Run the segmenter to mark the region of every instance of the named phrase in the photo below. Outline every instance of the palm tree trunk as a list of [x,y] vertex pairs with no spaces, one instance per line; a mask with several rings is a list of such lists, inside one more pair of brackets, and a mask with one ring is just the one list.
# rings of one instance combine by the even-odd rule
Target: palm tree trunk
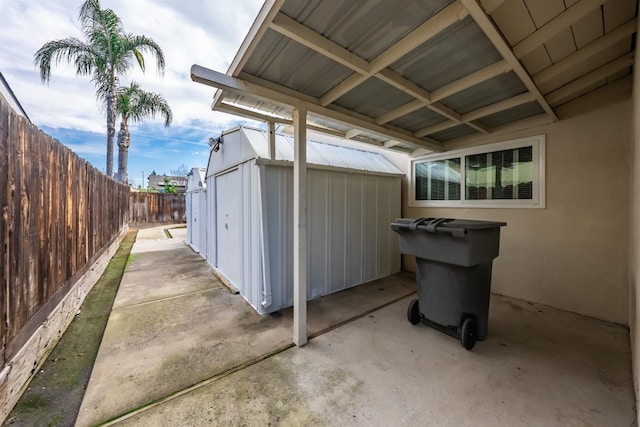
[[114,147],[115,125],[116,118],[115,115],[115,83],[111,87],[107,96],[107,139],[106,162],[106,172],[107,176],[112,177],[113,175],[113,157]]
[[128,179],[128,174],[127,170],[128,164],[128,150],[130,146],[130,136],[127,123],[124,120],[121,124],[121,128],[118,134],[118,145],[119,149],[118,156],[118,170],[117,179],[123,183],[127,183]]

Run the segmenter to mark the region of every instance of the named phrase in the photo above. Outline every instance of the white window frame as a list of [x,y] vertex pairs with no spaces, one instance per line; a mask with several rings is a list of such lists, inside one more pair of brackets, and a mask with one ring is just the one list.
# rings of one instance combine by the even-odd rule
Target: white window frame
[[[546,138],[544,134],[535,136],[517,139],[434,154],[417,157],[409,160],[409,207],[465,208],[546,208],[545,181],[545,152]],[[532,182],[532,200],[466,200],[466,156],[519,148],[532,146],[533,173]],[[416,200],[415,175],[415,164],[427,161],[445,160],[459,157],[461,161],[461,200]]]

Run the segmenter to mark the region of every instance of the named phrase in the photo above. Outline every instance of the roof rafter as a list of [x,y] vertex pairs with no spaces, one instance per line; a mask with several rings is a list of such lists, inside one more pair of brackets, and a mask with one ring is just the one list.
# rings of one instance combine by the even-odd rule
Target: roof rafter
[[553,105],[559,105],[574,98],[587,88],[592,85],[634,64],[634,53],[630,52],[620,57],[597,69],[582,77],[577,79],[566,85],[552,92],[547,95],[548,102]]
[[369,62],[302,24],[289,17],[281,12],[279,12],[269,26],[279,33],[353,70],[359,73],[368,74],[370,69]]
[[608,0],[580,0],[548,22],[539,29],[522,40],[513,46],[513,52],[517,58],[522,58],[562,31],[566,29],[571,25],[579,20],[590,12],[606,2]]
[[[495,25],[478,4],[476,0],[459,0],[469,12],[471,16],[474,20],[500,53],[520,79],[524,85],[533,95],[545,112],[555,120],[558,120],[557,116],[540,91],[537,87],[528,73],[513,52]],[[584,1],[592,1],[590,0],[581,0]]]
[[383,124],[401,117],[437,101],[469,88],[504,73],[511,71],[511,67],[505,60],[501,60],[495,63],[459,79],[436,90],[431,93],[431,100],[427,102],[419,100],[412,101],[393,110],[377,118],[375,123]]
[[486,13],[490,15],[491,14],[503,4],[506,0],[481,0],[482,6]]
[[443,151],[442,145],[438,142],[426,139],[421,139],[390,126],[379,126],[372,119],[341,109],[336,106],[327,107],[320,105],[318,99],[272,83],[264,81],[259,84],[228,75],[194,64],[191,68],[191,79],[196,82],[221,89],[230,93],[242,95],[247,95],[281,105],[294,107],[304,105],[311,112],[347,124],[352,127],[384,136],[388,138],[400,140],[438,152]]
[[[418,85],[386,67],[388,61],[393,62],[397,57],[390,58],[391,52],[395,55],[401,55],[417,43],[417,34],[424,36],[424,29],[419,32],[415,30],[387,51],[370,63],[320,34],[280,12],[275,17],[270,25],[272,29],[289,38],[355,71],[353,75],[349,76],[342,84],[354,87],[363,81],[369,76],[374,76],[384,81],[394,87],[416,98],[417,103],[411,102],[392,113],[403,112],[410,113],[422,107],[426,107],[450,120],[461,123],[461,115],[453,110],[436,101],[457,92],[502,73],[509,71],[510,67],[504,60],[469,75],[439,90],[438,98],[434,99],[428,91]],[[466,10],[458,3],[454,3],[429,20],[432,26],[434,19],[439,28],[429,30],[429,34],[434,35],[450,24],[467,15]],[[487,129],[479,124],[471,123],[470,126],[486,134]],[[400,116],[393,117],[382,122],[379,117],[375,122],[381,125]],[[380,65],[374,64],[386,64],[384,68],[378,69]],[[324,105],[322,97],[319,102]]]
[[321,105],[325,106],[331,103],[389,65],[405,55],[409,52],[427,41],[451,25],[467,16],[468,13],[457,0],[445,8],[380,54],[369,63],[370,68],[367,74],[354,74],[324,94],[320,99]]
[[292,119],[286,118],[265,114],[260,113],[249,109],[239,107],[239,106],[225,102],[221,102],[216,108],[216,111],[219,111],[243,117],[250,119],[255,120],[266,122],[271,122],[281,124],[292,124]]
[[[484,133],[488,133],[489,129],[474,121],[492,114],[512,108],[535,100],[535,97],[529,91],[522,94],[503,100],[468,113],[461,116],[462,122],[477,129],[476,126],[481,127],[485,129]],[[461,123],[453,121],[444,121],[428,127],[415,131],[413,136],[421,137],[454,127]]]
[[[263,24],[267,22],[271,22],[285,2],[285,0],[265,0],[265,1],[248,33],[245,37],[229,68],[228,73],[234,75],[238,73],[246,63],[251,53],[257,46],[260,40],[268,28]],[[212,107],[219,104],[221,101],[222,92],[217,91],[214,96]]]
[[633,18],[617,28],[603,36],[595,40],[556,63],[550,66],[533,76],[535,83],[539,85],[546,83],[554,78],[575,67],[592,57],[596,56],[609,47],[617,42],[622,40],[637,31],[637,19]]

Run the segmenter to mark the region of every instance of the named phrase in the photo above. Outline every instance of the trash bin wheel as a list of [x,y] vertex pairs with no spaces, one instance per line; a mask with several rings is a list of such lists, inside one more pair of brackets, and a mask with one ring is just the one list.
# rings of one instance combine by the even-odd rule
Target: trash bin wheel
[[468,316],[463,322],[461,328],[460,338],[462,346],[467,350],[471,350],[474,346],[476,342],[476,323],[474,319]]
[[410,323],[414,325],[418,324],[420,322],[420,318],[419,303],[418,299],[413,299],[409,304],[407,312],[407,318]]

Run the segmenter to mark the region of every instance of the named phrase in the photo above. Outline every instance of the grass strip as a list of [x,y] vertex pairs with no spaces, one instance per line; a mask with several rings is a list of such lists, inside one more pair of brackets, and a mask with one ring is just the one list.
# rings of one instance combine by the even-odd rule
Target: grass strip
[[6,420],[5,425],[18,426],[73,426],[83,398],[115,298],[138,231],[129,231],[125,237],[101,277],[85,299],[80,310],[24,393]]

